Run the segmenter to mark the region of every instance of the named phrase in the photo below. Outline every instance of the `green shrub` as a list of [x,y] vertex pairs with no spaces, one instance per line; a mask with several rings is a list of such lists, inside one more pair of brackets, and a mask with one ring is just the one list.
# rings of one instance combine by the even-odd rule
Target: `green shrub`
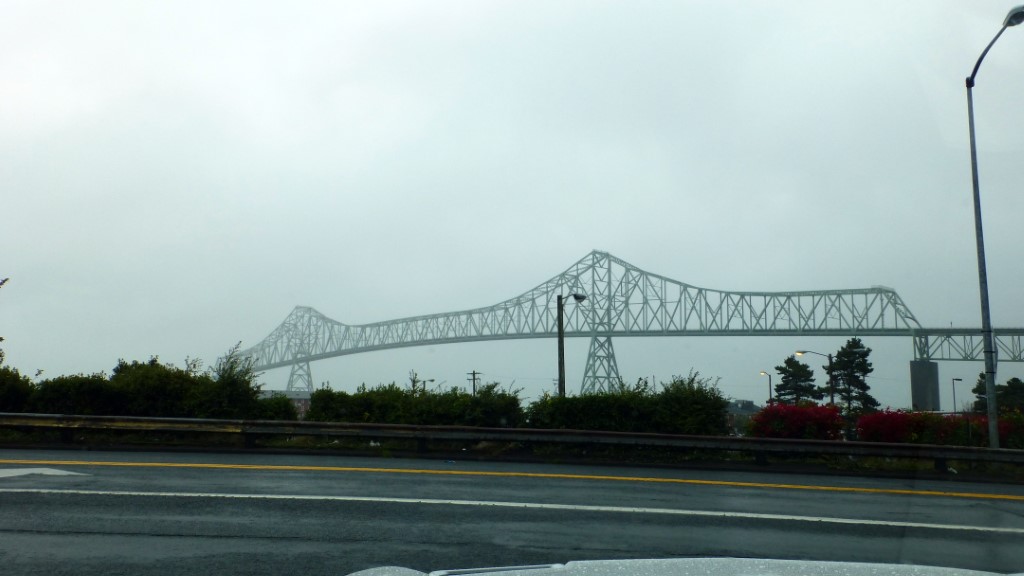
[[315,391],[311,395],[309,408],[305,416],[305,420],[321,422],[352,422],[361,421],[361,418],[353,418],[350,409],[349,395],[344,392],[335,392],[326,387]]
[[593,430],[631,432],[652,432],[656,405],[655,396],[645,382],[639,382],[633,387],[621,385],[610,391],[603,391],[573,396],[557,397],[546,393],[527,408],[527,421],[530,428]]
[[253,388],[240,381],[231,379],[223,381],[216,380],[212,376],[204,374],[196,377],[190,385],[186,402],[188,417],[199,418],[222,419],[242,419],[255,418],[259,413],[259,387]]
[[654,427],[657,432],[676,434],[709,435],[724,435],[728,432],[727,415],[728,401],[716,386],[706,379],[700,379],[698,373],[692,372],[686,377],[674,377],[672,382],[666,385],[656,399],[656,409],[654,417]]
[[362,422],[397,424],[419,424],[407,413],[408,407],[407,396],[417,394],[411,390],[406,390],[393,383],[368,389],[365,385],[358,387],[357,392],[350,397],[350,407],[348,412]]
[[160,364],[157,358],[153,357],[146,363],[135,361],[128,363],[121,359],[114,369],[108,383],[112,393],[122,398],[123,404],[118,415],[149,417],[191,417],[187,399],[195,380],[195,375],[169,365]]
[[463,424],[469,426],[492,427],[520,427],[525,421],[525,415],[519,396],[519,390],[501,389],[499,383],[488,383],[479,388],[476,395],[470,395],[467,409],[463,414]]
[[275,393],[266,398],[260,398],[258,401],[258,410],[255,419],[266,420],[296,421],[299,419],[297,411],[292,401],[284,395]]
[[315,391],[311,397],[306,419],[312,421],[358,422],[396,424],[435,425],[456,425],[490,427],[514,427],[522,424],[524,417],[517,391],[502,390],[497,383],[482,386],[475,396],[457,387],[444,391],[432,391],[405,389],[393,383],[370,388],[361,385],[355,393],[335,392],[328,388]]
[[25,412],[28,408],[29,402],[34,390],[34,386],[28,377],[21,375],[16,369],[0,365],[0,412]]
[[611,390],[568,397],[559,397],[546,394],[529,406],[527,410],[528,425],[533,428],[572,429],[630,432],[653,432],[679,434],[718,435],[727,432],[727,400],[710,380],[700,378],[699,373],[691,372],[688,376],[675,378],[656,392],[645,379],[631,386],[621,384]]
[[29,401],[32,411],[38,413],[94,415],[119,415],[124,413],[125,399],[121,393],[111,387],[105,375],[101,374],[83,375],[61,376],[45,380],[38,384]]
[[32,411],[46,413],[156,417],[229,418],[257,418],[266,410],[258,401],[259,390],[251,359],[238,356],[236,346],[208,373],[199,374],[197,362],[188,362],[185,370],[160,363],[155,356],[146,362],[120,360],[109,378],[102,374],[63,376],[45,380],[34,386],[27,404]]
[[194,375],[186,401],[188,413],[197,418],[234,419],[245,419],[258,418],[260,411],[259,398],[260,386],[257,382],[257,375],[253,368],[254,360],[250,357],[244,357],[238,354],[239,345],[235,345],[224,357],[220,358],[208,374]]

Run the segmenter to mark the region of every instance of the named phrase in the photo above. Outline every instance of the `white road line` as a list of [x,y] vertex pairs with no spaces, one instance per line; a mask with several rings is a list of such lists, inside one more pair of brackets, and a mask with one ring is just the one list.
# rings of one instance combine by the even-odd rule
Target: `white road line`
[[1024,535],[1024,528],[959,525],[805,516],[740,512],[673,509],[663,508],[603,506],[518,502],[372,497],[317,495],[242,494],[222,493],[198,493],[41,489],[0,489],[0,494],[41,494],[64,495],[155,497],[166,498],[204,498],[360,502],[490,507],[634,514],[646,514],[767,520],[867,526],[928,529],[952,531],[967,531]]
[[4,478],[28,475],[43,475],[60,476],[87,475],[82,473],[68,471],[50,468],[7,468],[5,469],[0,469],[0,478]]

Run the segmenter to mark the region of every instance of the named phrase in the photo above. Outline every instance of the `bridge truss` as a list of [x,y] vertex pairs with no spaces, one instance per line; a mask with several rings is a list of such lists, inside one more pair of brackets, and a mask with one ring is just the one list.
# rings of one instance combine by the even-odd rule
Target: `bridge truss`
[[[883,287],[843,290],[783,292],[731,292],[701,288],[647,272],[605,252],[593,251],[557,276],[516,297],[488,307],[413,317],[361,325],[348,325],[329,318],[310,307],[297,306],[277,328],[260,343],[242,352],[254,358],[256,370],[291,367],[288,389],[313,390],[309,362],[343,355],[405,347],[491,340],[557,337],[556,295],[578,293],[587,294],[587,300],[565,306],[565,337],[589,337],[591,341],[581,392],[603,391],[620,381],[611,338],[626,336],[881,336],[912,335],[922,328],[895,290]],[[934,346],[935,340],[925,337],[915,349],[924,355],[952,350],[952,344]]]
[[[950,329],[924,329],[913,331],[915,359],[928,360],[972,361],[983,361],[984,343],[980,329],[973,329],[948,328]],[[994,328],[993,334],[997,360],[1001,362],[1024,362],[1024,329],[1012,328]]]

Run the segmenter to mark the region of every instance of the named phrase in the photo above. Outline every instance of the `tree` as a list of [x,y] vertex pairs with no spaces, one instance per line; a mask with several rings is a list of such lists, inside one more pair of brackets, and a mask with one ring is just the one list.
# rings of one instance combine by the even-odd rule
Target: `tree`
[[[981,413],[987,413],[987,394],[985,377],[985,373],[981,371],[975,385],[972,390],[976,397],[973,407],[974,412]],[[997,401],[999,384],[996,385],[997,393]]]
[[866,381],[867,375],[874,371],[872,365],[868,359],[871,349],[864,346],[859,338],[853,337],[837,353],[833,361],[830,375],[835,377],[837,384],[837,394],[841,403],[845,403],[844,416],[851,417],[872,411],[880,405],[869,392],[870,388]]
[[729,401],[718,388],[718,380],[699,376],[699,372],[691,370],[687,376],[673,376],[672,381],[662,385],[663,389],[656,397],[654,420],[655,430],[660,433],[679,434],[693,434],[724,435],[728,433],[728,411]]
[[257,381],[259,374],[254,370],[255,360],[251,357],[239,354],[240,342],[218,360],[208,373],[197,376],[188,401],[190,412],[201,418],[251,418],[258,417],[260,409],[259,397],[261,386]]
[[1009,411],[1014,410],[1024,410],[1024,381],[1015,377],[1008,380],[1003,390],[997,390],[997,405],[1000,409]]
[[91,375],[65,375],[41,381],[37,385],[29,401],[30,410],[38,413],[92,415],[123,415],[124,395],[111,387],[106,374],[96,373]]
[[[0,412],[21,412],[26,409],[29,398],[33,391],[33,385],[27,377],[21,375],[17,369],[0,366]],[[5,357],[2,348],[0,348],[0,365],[2,365]],[[0,288],[7,282],[8,278],[1,278],[0,283]],[[0,344],[5,339],[0,336]]]
[[814,385],[814,375],[809,365],[803,363],[797,360],[795,356],[791,355],[784,361],[783,365],[776,366],[775,369],[781,377],[779,383],[775,385],[775,396],[777,401],[784,404],[798,405],[802,400],[821,400],[825,393]]
[[286,396],[280,393],[274,393],[269,397],[259,399],[259,411],[256,417],[262,420],[276,420],[295,421],[299,419],[299,415],[294,403]]
[[16,369],[0,365],[0,412],[23,412],[27,410],[29,400],[34,390],[34,386],[28,377],[21,375]]
[[[1015,377],[1002,384],[996,384],[996,394],[997,408],[1001,411],[1024,410],[1024,381]],[[987,413],[987,403],[985,377],[985,373],[980,373],[978,380],[972,391],[977,396],[972,409],[976,412]]]
[[187,399],[191,389],[195,384],[195,375],[187,369],[182,369],[160,363],[158,357],[152,357],[148,362],[133,361],[129,363],[122,359],[114,369],[109,380],[110,387],[124,397],[121,415],[159,417],[191,417],[187,404]]

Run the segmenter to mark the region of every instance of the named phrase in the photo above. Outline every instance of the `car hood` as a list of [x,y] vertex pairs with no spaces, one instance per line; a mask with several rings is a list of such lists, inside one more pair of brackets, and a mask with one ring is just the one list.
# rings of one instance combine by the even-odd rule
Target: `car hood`
[[[429,576],[465,576],[477,574],[499,576],[981,576],[995,573],[949,568],[903,564],[878,564],[866,563],[720,558],[682,558],[670,559],[579,561],[557,564],[430,571]],[[427,573],[400,567],[385,566],[356,572],[350,576],[427,576]]]

